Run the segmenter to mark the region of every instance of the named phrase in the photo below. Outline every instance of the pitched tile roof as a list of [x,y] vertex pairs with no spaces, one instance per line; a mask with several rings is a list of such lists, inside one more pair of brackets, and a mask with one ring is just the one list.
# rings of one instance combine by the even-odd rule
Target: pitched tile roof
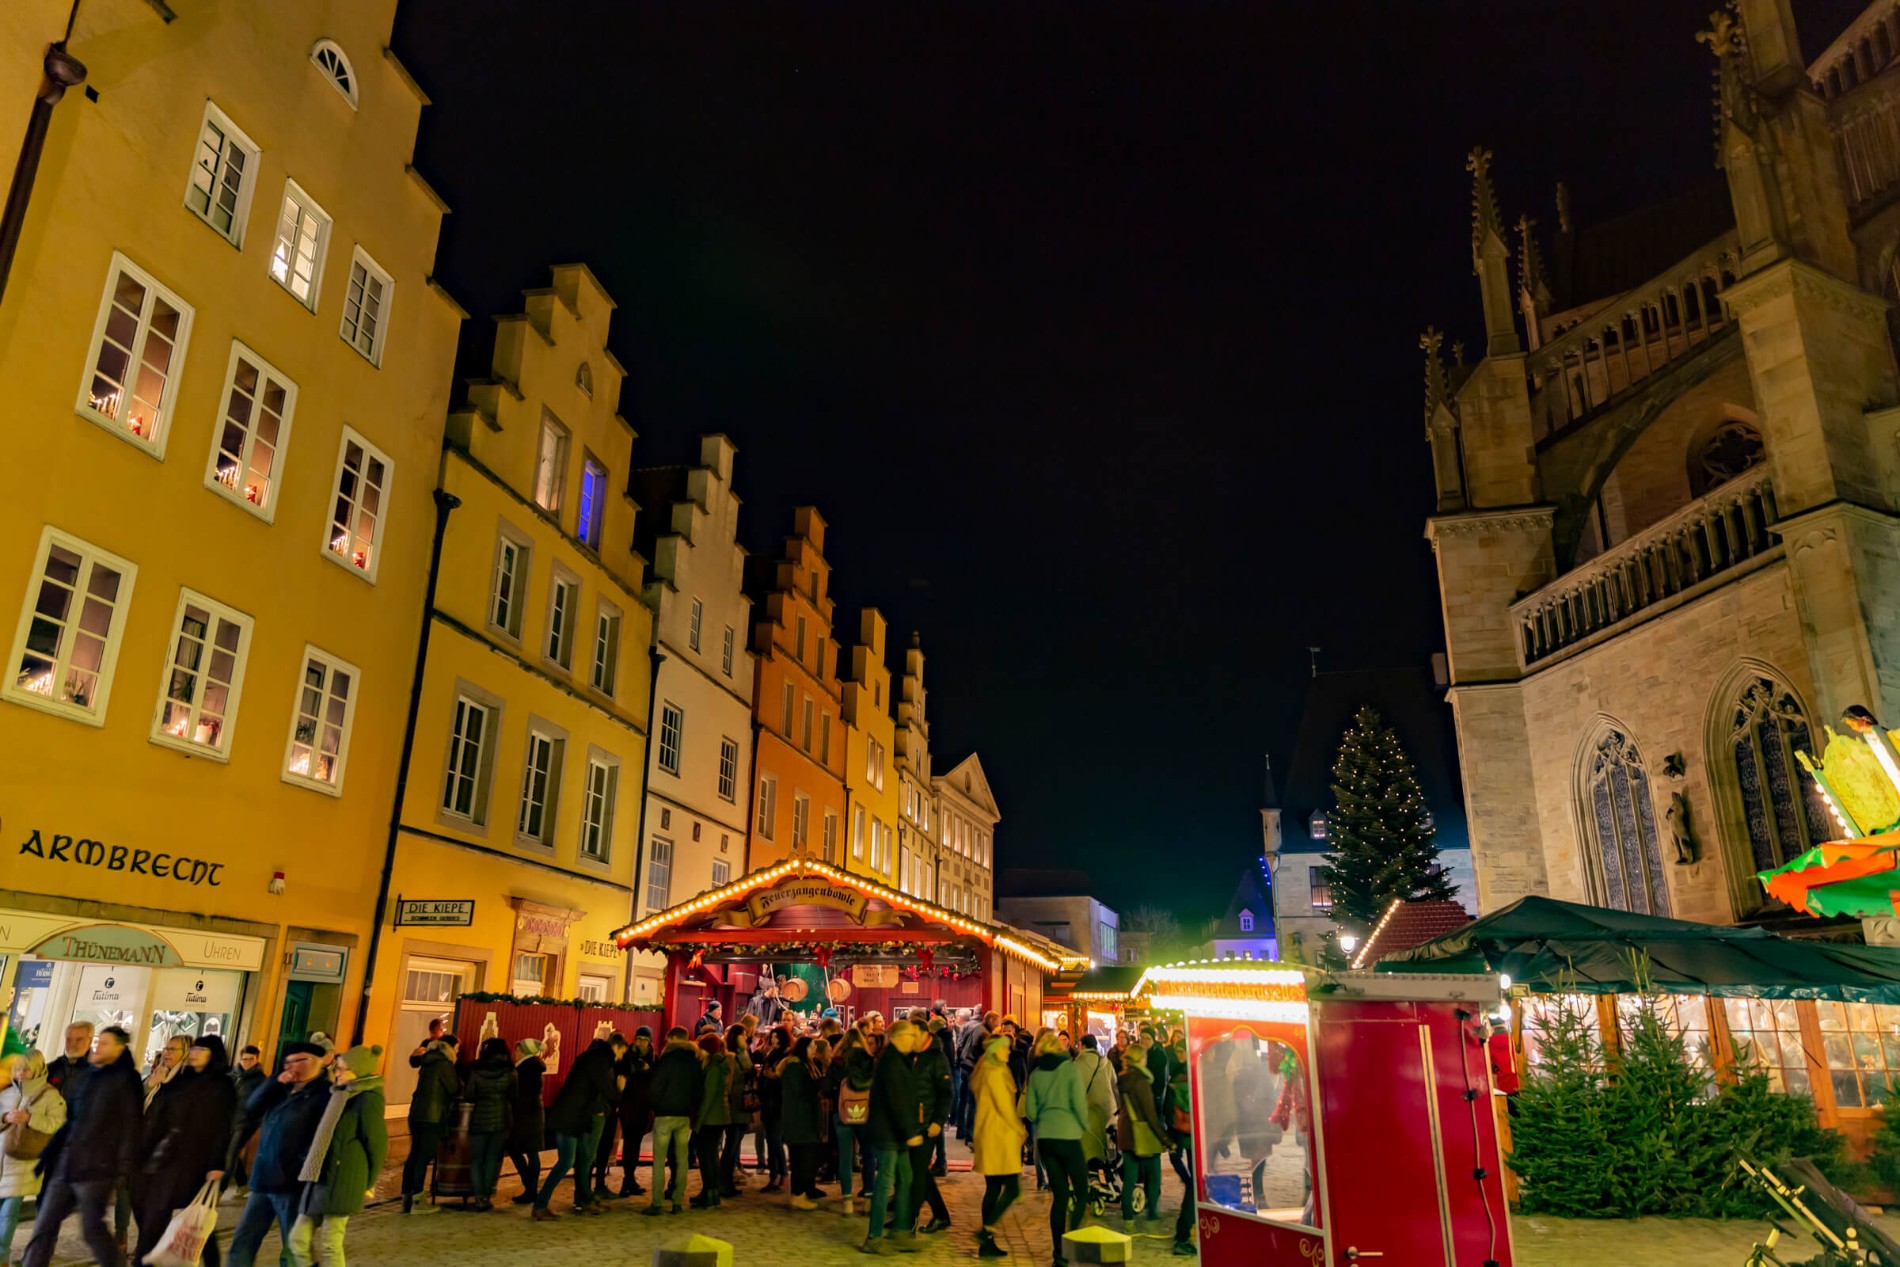
[[1403,952],[1459,928],[1472,921],[1472,917],[1460,903],[1451,900],[1395,901],[1388,908],[1353,960],[1353,968],[1370,968],[1383,958]]

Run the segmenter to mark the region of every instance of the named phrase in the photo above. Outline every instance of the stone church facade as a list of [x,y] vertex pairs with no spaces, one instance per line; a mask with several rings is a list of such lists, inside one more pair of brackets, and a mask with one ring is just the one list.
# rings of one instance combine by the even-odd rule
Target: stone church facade
[[1485,318],[1482,355],[1471,365],[1427,331],[1425,398],[1437,507],[1426,531],[1436,556],[1479,902],[1485,912],[1532,893],[1708,922],[1779,921],[1752,875],[1831,835],[1832,824],[1795,762],[1854,703],[1900,722],[1900,395],[1896,391],[1895,247],[1900,245],[1900,0],[1875,2],[1812,65],[1803,65],[1788,0],[1738,0],[1702,34],[1719,66],[1719,183],[1611,224],[1578,228],[1560,187],[1554,225],[1501,221],[1485,150],[1473,151],[1473,262]]

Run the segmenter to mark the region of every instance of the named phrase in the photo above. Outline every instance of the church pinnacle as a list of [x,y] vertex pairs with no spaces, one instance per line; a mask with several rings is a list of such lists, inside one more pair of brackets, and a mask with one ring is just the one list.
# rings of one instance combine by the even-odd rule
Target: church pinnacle
[[1425,397],[1425,417],[1429,435],[1440,409],[1455,414],[1445,367],[1441,356],[1444,334],[1435,327],[1428,327],[1419,338],[1419,348],[1426,353],[1424,377]]
[[[1474,256],[1482,247],[1487,235],[1495,237],[1502,243],[1503,235],[1495,194],[1490,175],[1493,152],[1482,146],[1476,146],[1470,152],[1467,159],[1466,170],[1474,175],[1472,241]],[[1474,272],[1477,266],[1474,257]]]
[[1472,243],[1473,273],[1479,278],[1486,333],[1485,356],[1508,355],[1521,351],[1516,327],[1515,308],[1508,271],[1509,248],[1505,242],[1491,175],[1492,151],[1477,145],[1468,154],[1466,169],[1473,177],[1473,220]]

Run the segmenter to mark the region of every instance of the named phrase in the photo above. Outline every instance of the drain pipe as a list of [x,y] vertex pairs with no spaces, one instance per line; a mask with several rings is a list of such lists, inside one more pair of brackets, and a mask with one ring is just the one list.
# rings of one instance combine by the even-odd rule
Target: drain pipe
[[352,1030],[351,1047],[362,1044],[370,1002],[370,998],[388,907],[405,794],[413,754],[443,549],[450,513],[462,504],[459,498],[439,487],[432,493],[437,513],[426,585],[422,625],[417,649],[385,851],[361,989]]
[[[653,612],[654,626],[653,641],[648,650],[650,662],[649,698],[643,759],[642,792],[637,813],[635,853],[628,917],[629,924],[638,922],[641,897],[641,884],[645,851],[648,796],[645,784],[653,763],[654,755],[652,747],[656,740],[653,732],[659,672],[667,656],[659,642],[659,612]],[[630,1004],[633,975],[631,951],[623,951],[623,1000]]]
[[11,268],[23,231],[26,215],[51,122],[52,111],[68,89],[84,82],[87,74],[86,66],[65,50],[76,19],[79,0],[74,1],[63,38],[47,47],[43,63],[44,78],[31,112],[4,209],[0,214],[0,300],[3,300]]

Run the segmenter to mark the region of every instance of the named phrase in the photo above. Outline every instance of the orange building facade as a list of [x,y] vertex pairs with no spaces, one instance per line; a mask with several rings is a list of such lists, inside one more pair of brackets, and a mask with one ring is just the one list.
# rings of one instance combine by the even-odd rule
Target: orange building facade
[[747,587],[753,599],[752,649],[755,656],[753,798],[748,841],[748,871],[768,867],[797,853],[840,862],[845,805],[844,772],[847,748],[832,627],[833,601],[829,593],[830,567],[823,554],[826,523],[813,507],[799,507],[794,513],[794,527],[780,559],[748,561]]

